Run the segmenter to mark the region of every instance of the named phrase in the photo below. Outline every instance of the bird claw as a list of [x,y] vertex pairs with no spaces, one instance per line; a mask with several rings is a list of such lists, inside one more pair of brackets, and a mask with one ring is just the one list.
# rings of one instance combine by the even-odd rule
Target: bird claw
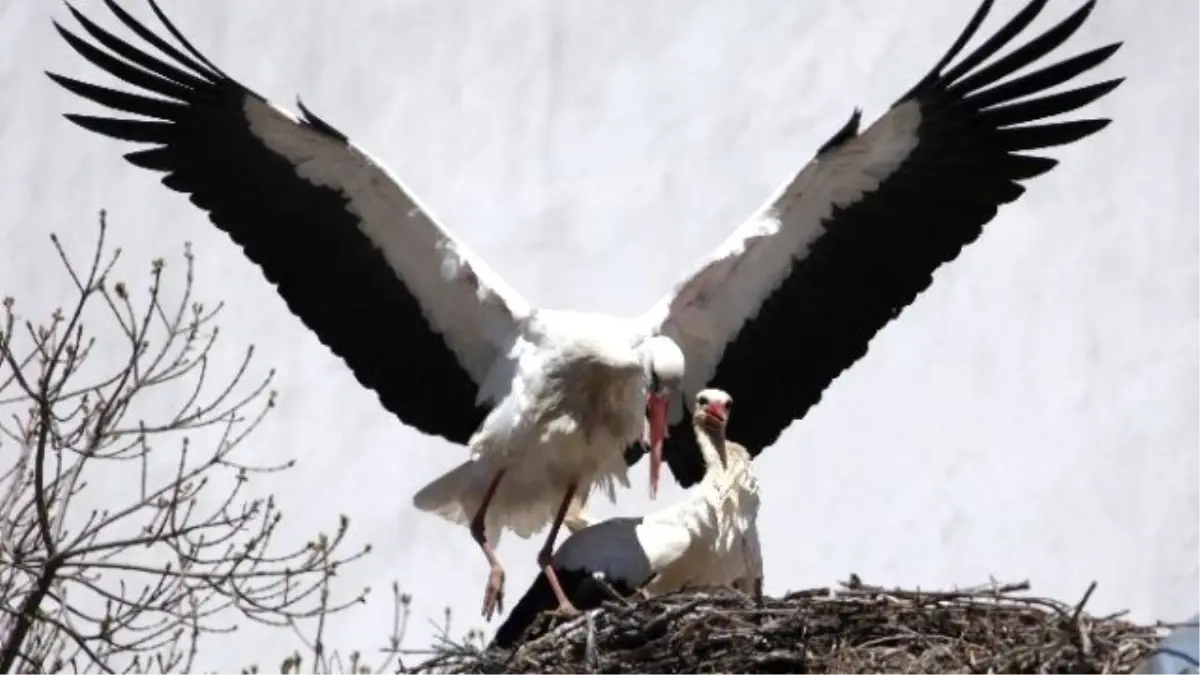
[[504,571],[499,568],[494,568],[489,575],[486,587],[481,614],[488,622],[496,612],[503,613],[504,609],[504,582],[505,578]]
[[561,604],[555,609],[550,611],[550,614],[559,618],[572,618],[580,615],[582,612],[572,604],[568,602],[567,604]]

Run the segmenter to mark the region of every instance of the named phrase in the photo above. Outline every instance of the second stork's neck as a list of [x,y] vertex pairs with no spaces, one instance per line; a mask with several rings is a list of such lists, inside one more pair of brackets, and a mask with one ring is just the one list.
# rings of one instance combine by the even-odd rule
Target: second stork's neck
[[696,422],[694,426],[697,442],[705,463],[706,472],[719,471],[723,469],[727,460],[725,432],[724,427],[710,427],[702,422]]

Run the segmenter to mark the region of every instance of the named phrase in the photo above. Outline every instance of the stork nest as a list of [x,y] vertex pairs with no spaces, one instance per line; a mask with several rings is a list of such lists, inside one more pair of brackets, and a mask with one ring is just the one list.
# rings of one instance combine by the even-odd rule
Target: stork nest
[[545,614],[527,630],[524,641],[513,651],[444,646],[436,657],[403,672],[486,673],[808,673],[951,672],[1070,673],[1130,673],[1160,640],[1164,625],[1140,626],[1118,618],[1125,613],[1097,618],[1082,611],[1095,586],[1094,582],[1075,605],[1027,595],[1028,582],[949,591],[895,590],[865,585],[854,574],[836,590],[825,588],[793,592],[780,599],[765,598],[762,608],[740,593],[725,589],[682,592],[646,600],[617,600],[566,621]]

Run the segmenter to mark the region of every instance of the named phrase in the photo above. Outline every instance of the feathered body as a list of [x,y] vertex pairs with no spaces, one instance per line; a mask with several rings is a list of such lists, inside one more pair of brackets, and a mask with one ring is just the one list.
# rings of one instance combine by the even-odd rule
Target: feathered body
[[[745,446],[725,438],[725,420],[716,424],[704,409],[720,399],[732,403],[731,398],[722,390],[710,389],[699,393],[693,419],[696,444],[706,471],[700,482],[691,488],[686,499],[640,518],[641,527],[655,529],[663,540],[679,541],[683,552],[673,549],[663,557],[672,561],[661,568],[653,582],[644,589],[648,593],[659,594],[690,586],[714,586],[733,585],[741,590],[748,590],[755,574],[761,576],[761,551],[757,526],[757,516],[760,506],[759,483],[752,467],[753,455]],[[596,523],[585,512],[587,494],[574,498],[564,519],[564,524],[571,533],[579,533]]]
[[705,436],[698,440],[702,449],[707,445],[714,450],[723,444],[726,466],[719,470],[709,470],[691,498],[643,517],[643,524],[649,528],[676,529],[686,533],[686,548],[661,569],[657,576],[642,589],[649,595],[658,595],[692,587],[731,586],[748,593],[753,592],[755,582],[762,579],[763,565],[757,522],[760,503],[759,484],[751,467],[751,455],[741,444]]
[[582,495],[598,488],[614,501],[616,483],[629,487],[628,466],[622,454],[625,448],[643,438],[650,363],[646,340],[637,334],[629,323],[606,315],[579,312],[542,310],[536,314],[528,335],[518,342],[514,384],[468,442],[470,458],[417,492],[413,501],[417,507],[459,524],[467,524],[477,512],[495,472],[510,466],[520,466],[520,471],[508,473],[496,489],[487,511],[485,526],[490,541],[497,542],[505,528],[527,539],[553,522],[563,485],[575,479]]
[[[732,402],[730,395],[712,388],[699,393],[692,423],[706,473],[682,501],[641,517],[619,517],[593,523],[583,509],[585,499],[574,499],[563,521],[573,532],[553,555],[553,568],[572,604],[583,610],[599,606],[613,592],[626,596],[638,591],[651,596],[691,587],[731,586],[761,598],[763,563],[757,520],[760,503],[759,484],[751,466],[752,456],[744,446],[725,439],[724,432]],[[511,648],[541,612],[554,606],[555,598],[546,575],[542,572],[534,581],[495,634],[494,645]]]

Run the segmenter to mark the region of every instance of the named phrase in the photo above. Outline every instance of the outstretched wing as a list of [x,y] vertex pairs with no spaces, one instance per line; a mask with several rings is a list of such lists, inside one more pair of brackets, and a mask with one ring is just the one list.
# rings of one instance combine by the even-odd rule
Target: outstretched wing
[[[954,67],[947,67],[981,25],[992,5],[986,0],[940,63],[861,134],[858,111],[802,170],[692,274],[645,317],[650,331],[661,331],[681,343],[687,358],[684,401],[706,386],[728,390],[738,403],[727,433],[757,454],[818,402],[827,385],[866,353],[870,339],[930,284],[934,271],[976,239],[1001,206],[1015,200],[1025,191],[1022,182],[1053,169],[1057,160],[1028,153],[1078,141],[1106,127],[1108,119],[1043,120],[1078,109],[1115,89],[1121,78],[1056,93],[1046,91],[1098,66],[1119,48],[1118,42],[1028,72],[1081,27],[1095,5],[1090,1],[1052,28],[987,66],[982,63],[1017,37],[1043,9],[1046,0],[1034,0]],[[686,486],[699,481],[704,472],[686,416],[674,422],[664,453],[677,480]],[[626,457],[634,462],[642,454],[635,447]]]
[[70,92],[136,119],[72,114],[66,117],[85,129],[120,140],[153,146],[124,155],[135,166],[166,174],[161,182],[189,198],[256,263],[296,315],[351,368],[359,382],[376,392],[382,404],[403,421],[424,432],[464,444],[504,389],[503,377],[487,381],[493,367],[506,359],[518,326],[529,310],[526,302],[442,227],[393,175],[334,128],[299,105],[304,117],[296,118],[229,77],[193,48],[151,0],[154,13],[187,53],[160,38],[110,0],[104,2],[114,15],[146,44],[140,48],[104,30],[68,5],[94,44],[55,24],[60,34],[83,58],[137,89],[137,93],[124,92],[49,73],[51,78]]

